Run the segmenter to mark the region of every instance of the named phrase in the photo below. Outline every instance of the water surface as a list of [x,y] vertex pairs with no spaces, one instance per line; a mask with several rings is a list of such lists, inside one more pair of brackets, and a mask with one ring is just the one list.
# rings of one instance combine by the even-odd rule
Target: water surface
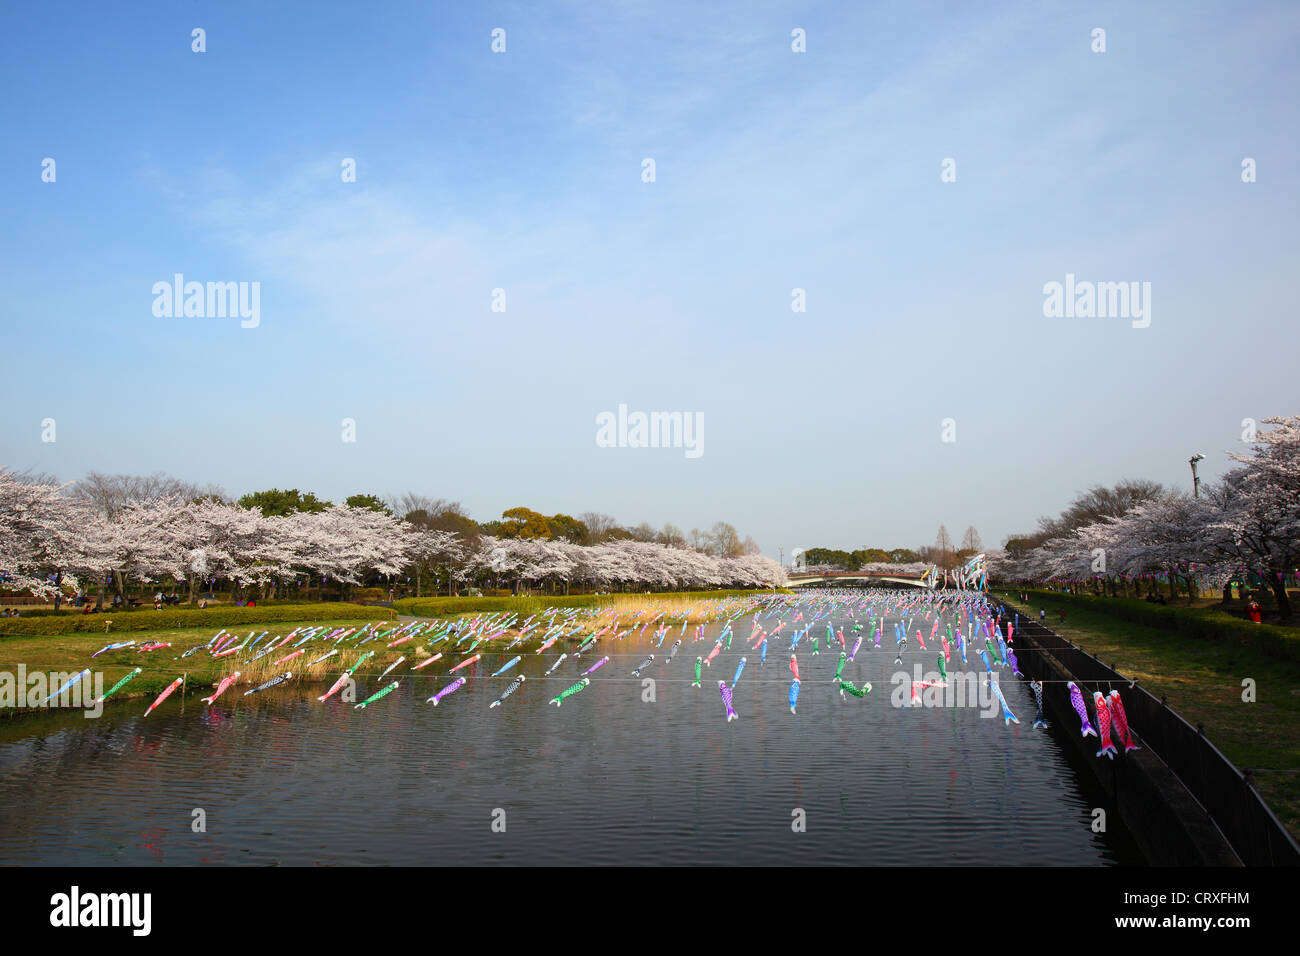
[[[812,656],[806,640],[798,649],[803,685],[796,717],[787,708],[789,636],[773,639],[765,667],[747,650],[741,626],[732,647],[705,669],[703,687],[690,687],[695,658],[713,645],[687,638],[672,663],[662,663],[678,629],[655,652],[650,633],[602,643],[546,679],[541,675],[560,649],[532,655],[505,676],[487,679],[511,654],[488,654],[468,671],[469,683],[435,708],[424,700],[449,681],[443,662],[402,678],[400,689],[363,711],[338,699],[317,703],[325,687],[298,685],[204,705],[195,698],[167,702],[145,720],[138,699],[109,705],[98,721],[71,711],[15,720],[0,728],[0,863],[77,865],[600,864],[1098,865],[1142,862],[1124,833],[1093,834],[1091,808],[1107,805],[1053,735],[1030,727],[1035,706],[1028,688],[1007,674],[1003,691],[1023,722],[1009,727],[972,709],[897,709],[889,703],[895,651],[864,646],[844,675],[875,685],[867,699],[841,698],[831,682],[840,647]],[[588,689],[557,707],[545,703],[605,653],[612,656]],[[716,681],[731,678],[743,651],[750,659],[734,695],[739,720],[727,723]],[[643,702],[643,684],[629,673],[652,650],[660,659],[645,674],[655,678],[655,701]],[[516,672],[529,678],[500,708],[488,707]],[[933,655],[914,649],[903,660],[933,667]],[[360,700],[382,687],[373,676],[359,682]],[[195,808],[206,812],[206,832],[192,831]],[[805,833],[792,830],[796,810],[807,820]]]

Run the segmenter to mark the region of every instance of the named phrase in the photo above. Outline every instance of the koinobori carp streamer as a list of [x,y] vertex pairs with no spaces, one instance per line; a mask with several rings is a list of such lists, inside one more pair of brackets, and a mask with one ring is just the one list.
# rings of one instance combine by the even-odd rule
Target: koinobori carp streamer
[[451,668],[449,672],[453,673],[463,668],[471,665],[481,660],[481,654],[476,653],[471,657],[467,658]]
[[91,655],[92,659],[105,652],[120,649],[131,647],[136,644],[135,639],[123,642],[111,643],[102,648]]
[[210,705],[238,680],[240,672],[236,671],[221,680],[213,694],[206,698],[202,698],[202,702]]
[[1123,704],[1118,690],[1112,690],[1109,695],[1109,705],[1112,721],[1117,729],[1126,752],[1141,749],[1133,740],[1131,730]]
[[381,681],[393,670],[406,660],[405,656],[402,655],[384,669],[384,671],[380,674],[378,679]]
[[183,678],[178,677],[164,690],[158,696],[145,712],[144,716],[148,716],[157,707],[173,693],[183,682]]
[[118,681],[114,686],[99,699],[99,704],[105,701],[119,690],[135,677],[142,673],[142,668],[135,667]]
[[285,673],[272,678],[253,688],[245,692],[244,696],[246,696],[263,691],[282,684],[292,678],[292,672],[285,672]]
[[738,716],[733,706],[733,694],[731,688],[728,687],[725,681],[719,681],[718,683],[720,694],[726,710],[726,718],[728,722],[735,720]]
[[490,676],[495,677],[499,676],[519,663],[521,659],[521,656],[516,656],[504,664]]
[[426,702],[433,703],[436,707],[443,698],[453,693],[466,684],[466,678],[462,677],[456,679],[452,682],[430,697]]
[[585,689],[591,682],[590,678],[584,677],[578,682],[571,686],[549,701],[558,707],[561,706],[563,701]]
[[41,703],[42,706],[59,697],[66,691],[76,685],[84,678],[91,673],[90,669],[86,668],[74,676],[56,690],[48,695]]
[[1111,720],[1109,707],[1104,696],[1099,692],[1094,692],[1094,705],[1100,738],[1101,747],[1096,753],[1097,757],[1105,756],[1110,760],[1119,753],[1111,740]]
[[1018,719],[1011,710],[1000,688],[999,683],[995,677],[988,678],[992,690],[1001,706],[1005,725],[1012,723],[1019,723]]
[[355,705],[354,709],[363,709],[386,696],[390,693],[398,688],[400,681],[394,681],[359,704]]
[[850,680],[844,679],[838,685],[842,697],[846,693],[858,698],[865,697],[872,689],[870,682],[864,682],[863,687],[858,687]]
[[1072,705],[1079,716],[1081,721],[1081,737],[1097,736],[1096,730],[1092,726],[1090,722],[1086,702],[1079,687],[1071,680],[1067,685]]
[[1043,687],[1040,681],[1031,681],[1030,686],[1035,696],[1037,710],[1033,726],[1036,729],[1042,729],[1048,726],[1043,709]]
[[519,689],[526,680],[526,675],[519,675],[510,682],[497,699],[492,702],[489,706],[490,709],[500,706],[504,701]]

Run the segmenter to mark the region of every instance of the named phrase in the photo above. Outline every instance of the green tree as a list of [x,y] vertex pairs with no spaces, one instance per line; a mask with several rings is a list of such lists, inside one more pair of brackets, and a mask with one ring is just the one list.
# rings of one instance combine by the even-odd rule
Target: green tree
[[863,548],[851,552],[851,557],[855,567],[858,568],[870,563],[886,563],[890,561],[889,551],[879,548]]
[[850,553],[842,550],[823,548],[818,547],[805,550],[804,556],[806,563],[811,566],[828,565],[839,567],[845,570],[854,570],[856,566]]
[[300,493],[298,489],[279,490],[273,489],[246,494],[239,498],[237,504],[245,508],[259,507],[265,516],[282,516],[297,512],[321,513],[332,506],[331,502],[318,499],[312,492]]
[[1003,544],[1003,548],[1010,558],[1017,560],[1023,559],[1038,543],[1034,537],[1022,535],[1008,538]]
[[585,523],[566,514],[555,514],[547,519],[551,532],[552,537],[569,541],[576,544],[580,544],[587,540],[590,532]]
[[357,508],[367,508],[374,511],[392,515],[391,510],[381,497],[370,494],[355,494],[345,498],[345,504],[350,507]]

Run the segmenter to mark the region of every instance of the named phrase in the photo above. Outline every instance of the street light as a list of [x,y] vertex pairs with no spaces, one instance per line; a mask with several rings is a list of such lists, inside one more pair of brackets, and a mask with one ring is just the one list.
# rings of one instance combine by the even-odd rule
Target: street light
[[1194,498],[1199,498],[1199,478],[1197,474],[1197,463],[1205,458],[1204,454],[1197,453],[1193,455],[1189,461],[1191,467],[1193,478]]

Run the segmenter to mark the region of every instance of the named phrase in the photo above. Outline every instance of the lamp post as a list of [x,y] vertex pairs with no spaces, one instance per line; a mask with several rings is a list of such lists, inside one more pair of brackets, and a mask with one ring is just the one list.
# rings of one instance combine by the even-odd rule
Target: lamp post
[[1189,461],[1192,470],[1193,480],[1194,498],[1199,498],[1199,478],[1197,472],[1197,464],[1206,457],[1202,454],[1198,453],[1192,456]]

